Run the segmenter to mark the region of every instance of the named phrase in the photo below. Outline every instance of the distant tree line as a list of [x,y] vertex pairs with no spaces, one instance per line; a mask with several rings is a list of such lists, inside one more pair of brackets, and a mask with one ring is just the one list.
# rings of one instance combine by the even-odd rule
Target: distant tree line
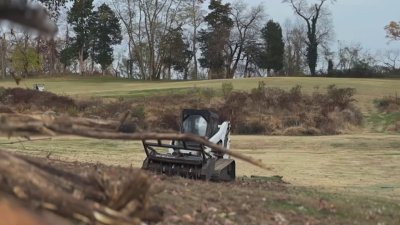
[[[11,27],[2,27],[0,41],[0,71],[2,77],[18,74],[24,76],[68,74],[91,75],[107,75],[146,80],[175,79],[228,79],[236,77],[309,75],[314,76],[367,76],[385,74],[397,74],[399,70],[400,50],[388,50],[375,56],[357,44],[340,42],[336,53],[330,49],[333,41],[333,29],[329,5],[336,0],[320,0],[312,4],[304,0],[283,0],[282,3],[293,9],[294,19],[281,24],[267,17],[263,5],[251,6],[244,1],[238,0],[232,3],[225,3],[221,0],[211,0],[206,2],[202,0],[107,0],[99,6],[92,0],[32,0],[45,6],[52,18],[59,26],[59,34],[53,38],[44,37]],[[385,29],[389,38],[394,41],[400,39],[400,24],[392,21]],[[208,10],[205,10],[204,4],[208,4]]]

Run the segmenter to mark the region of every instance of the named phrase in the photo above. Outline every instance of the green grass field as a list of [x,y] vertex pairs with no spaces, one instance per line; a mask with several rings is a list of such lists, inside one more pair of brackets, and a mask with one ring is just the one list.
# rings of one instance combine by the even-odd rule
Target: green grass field
[[[41,83],[45,84],[46,90],[59,94],[83,97],[95,96],[106,97],[131,97],[142,96],[160,93],[165,94],[195,87],[204,87],[220,89],[223,82],[231,82],[236,90],[249,90],[258,86],[258,81],[264,81],[267,86],[283,88],[288,89],[297,85],[302,86],[303,90],[308,93],[312,92],[317,88],[322,91],[329,85],[334,84],[340,87],[351,87],[357,90],[356,97],[358,104],[362,109],[367,111],[373,109],[372,101],[377,98],[389,95],[393,95],[400,92],[400,79],[373,79],[339,78],[317,78],[295,77],[280,77],[220,80],[188,81],[160,81],[156,82],[142,81],[133,81],[124,79],[104,78],[81,78],[67,77],[65,78],[55,78],[29,79],[23,80],[19,86],[22,87],[32,88],[34,83]],[[4,87],[18,87],[12,79],[7,81],[0,81],[0,85]]]
[[[266,176],[273,175],[282,175],[285,181],[297,186],[313,186],[324,190],[356,193],[361,195],[386,197],[400,202],[400,136],[381,133],[374,133],[374,129],[369,129],[367,124],[367,128],[358,130],[348,135],[313,137],[245,136],[232,136],[232,149],[263,160],[264,163],[273,167],[274,171],[265,171],[238,161],[237,172],[240,176],[258,175]],[[372,117],[376,111],[373,104],[373,100],[388,95],[393,95],[400,90],[400,80],[392,79],[352,79],[330,78],[260,78],[225,80],[152,82],[123,80],[108,78],[55,78],[53,79],[32,79],[24,80],[20,86],[31,88],[34,83],[44,83],[48,91],[82,98],[94,96],[105,97],[133,97],[157,94],[166,94],[195,87],[204,87],[220,89],[223,82],[231,82],[236,90],[248,90],[257,87],[259,81],[264,81],[267,86],[288,89],[296,85],[301,85],[304,91],[309,93],[318,88],[322,91],[326,86],[334,84],[340,87],[351,87],[357,90],[356,103],[373,123],[378,122],[379,118]],[[51,157],[71,161],[100,162],[115,165],[140,167],[145,155],[140,142],[98,140],[70,137],[58,137],[51,140],[6,144],[17,139],[8,140],[4,138],[0,139],[0,148],[38,156],[45,156],[51,153]],[[10,81],[0,81],[0,86],[7,87],[16,87],[15,82]]]

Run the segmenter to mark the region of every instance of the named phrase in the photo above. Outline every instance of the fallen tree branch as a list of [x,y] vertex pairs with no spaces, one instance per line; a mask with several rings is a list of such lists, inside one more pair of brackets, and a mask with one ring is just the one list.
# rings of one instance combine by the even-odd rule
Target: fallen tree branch
[[[171,140],[192,141],[211,148],[215,151],[222,154],[226,154],[254,165],[266,170],[270,170],[273,169],[264,164],[260,161],[245,155],[225,148],[209,141],[202,137],[191,134],[181,133],[153,133],[151,132],[123,133],[115,131],[115,123],[103,121],[96,124],[96,121],[83,118],[60,117],[56,118],[44,118],[40,119],[23,115],[20,116],[24,118],[24,122],[19,122],[18,116],[7,117],[7,114],[0,114],[0,133],[4,132],[8,133],[13,132],[44,133],[49,134],[53,133],[73,135],[101,139],[130,140]],[[107,127],[103,125],[107,123]]]
[[46,140],[52,140],[52,138],[50,137],[45,137],[47,138],[43,138],[31,139],[21,140],[9,142],[0,143],[0,145],[12,144],[16,144],[20,143],[29,142],[39,141]]
[[220,145],[215,144],[207,140],[202,137],[191,134],[181,133],[131,133],[133,134],[124,133],[108,132],[106,131],[102,132],[85,129],[79,129],[72,127],[64,127],[57,124],[53,124],[46,127],[51,130],[58,133],[74,135],[93,138],[102,139],[134,140],[167,140],[188,141],[195,142],[211,148],[215,151],[222,154],[227,154],[231,156],[267,170],[273,169],[264,164],[260,161],[253,158],[240,153],[229,150],[225,148]]

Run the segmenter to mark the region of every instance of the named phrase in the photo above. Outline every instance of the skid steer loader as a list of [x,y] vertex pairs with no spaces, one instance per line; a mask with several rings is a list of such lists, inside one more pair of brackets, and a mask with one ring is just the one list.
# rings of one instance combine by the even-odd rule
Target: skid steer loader
[[[198,143],[173,140],[143,140],[143,145],[147,156],[143,163],[142,169],[173,176],[181,176],[192,179],[196,179],[218,181],[231,181],[235,179],[235,161],[226,154],[222,155],[215,152],[213,150]],[[225,121],[219,125],[219,116],[214,112],[207,110],[183,109],[182,116],[181,133],[189,133],[205,137],[211,142],[222,146],[229,149],[230,145],[230,121]]]

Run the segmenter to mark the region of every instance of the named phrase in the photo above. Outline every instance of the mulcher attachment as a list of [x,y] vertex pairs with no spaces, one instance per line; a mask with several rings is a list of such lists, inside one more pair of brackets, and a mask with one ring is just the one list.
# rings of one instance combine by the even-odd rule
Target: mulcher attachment
[[[235,179],[235,163],[233,159],[213,158],[212,155],[207,153],[204,146],[200,144],[191,142],[179,141],[171,140],[169,145],[161,142],[167,140],[143,140],[143,145],[147,156],[143,163],[142,169],[149,170],[161,174],[165,174],[171,176],[180,176],[191,179],[209,180],[216,181],[231,181]],[[166,153],[159,153],[156,149],[170,150]]]

